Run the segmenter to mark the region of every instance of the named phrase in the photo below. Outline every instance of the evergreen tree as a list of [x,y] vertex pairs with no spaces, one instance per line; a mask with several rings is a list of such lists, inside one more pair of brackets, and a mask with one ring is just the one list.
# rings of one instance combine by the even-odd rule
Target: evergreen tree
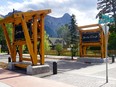
[[76,45],[78,41],[78,31],[77,30],[78,28],[76,24],[76,20],[75,15],[72,15],[71,18],[71,23],[69,27],[70,31],[71,39],[71,44],[72,44]]
[[71,22],[69,27],[70,31],[71,38],[70,43],[71,44],[73,45],[72,50],[71,48],[72,56],[75,56],[77,51],[78,46],[78,42],[79,38],[78,35],[79,35],[77,30],[78,28],[76,24],[76,20],[75,15],[72,15],[71,18]]
[[116,41],[116,33],[114,32],[112,32],[109,37],[109,41],[108,48],[110,50],[116,50],[116,45],[115,47]]
[[[100,10],[96,17],[101,17],[101,14],[111,14],[113,15],[111,16],[114,17],[115,23],[115,29],[116,27],[116,0],[98,0],[97,7],[98,10]],[[112,14],[112,13],[113,13],[114,14]]]

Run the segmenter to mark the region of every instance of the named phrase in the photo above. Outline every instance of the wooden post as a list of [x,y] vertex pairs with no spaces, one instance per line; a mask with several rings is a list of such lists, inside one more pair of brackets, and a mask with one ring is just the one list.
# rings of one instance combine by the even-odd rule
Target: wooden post
[[33,47],[29,34],[27,27],[27,25],[24,17],[22,16],[21,20],[22,18],[22,25],[24,33],[24,34],[26,38],[25,38],[28,49],[31,57],[32,63],[33,65],[37,65],[37,59],[35,57],[34,50],[33,52]]
[[79,39],[80,43],[80,47],[79,49],[80,55],[81,58],[82,56],[82,32],[80,32],[80,38],[79,36],[80,41]]
[[23,51],[22,53],[23,49],[22,51],[22,45],[19,45],[19,60],[21,63],[23,59],[22,57]]
[[83,54],[86,55],[86,46],[84,46],[83,49]]
[[44,63],[44,15],[41,15],[40,18],[40,26],[41,24],[40,29],[40,39],[41,37],[40,46],[40,53],[41,57],[40,62],[42,66]]
[[14,60],[12,51],[12,47],[10,41],[10,39],[8,35],[7,29],[5,25],[6,24],[2,24],[2,28],[5,36],[6,41],[9,51],[10,55],[11,53],[12,60]]
[[33,48],[35,56],[36,62],[37,60],[37,19],[35,15],[33,25],[33,36],[34,44]]
[[16,62],[16,53],[17,55],[16,50],[16,45],[13,44],[12,47],[12,51],[13,57],[12,61],[15,62]]
[[104,51],[105,53],[104,46],[104,37],[102,29],[101,31],[101,39],[100,37],[101,41],[101,58],[105,58],[105,54]]

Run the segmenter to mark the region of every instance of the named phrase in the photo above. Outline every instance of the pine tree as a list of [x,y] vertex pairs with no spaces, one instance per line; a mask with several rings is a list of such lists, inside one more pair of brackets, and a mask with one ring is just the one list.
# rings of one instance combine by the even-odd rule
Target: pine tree
[[[100,17],[101,16],[101,14],[112,14],[112,17],[114,17],[114,20],[115,20],[115,28],[116,28],[116,0],[98,0],[97,7],[98,10],[100,10],[96,17]],[[113,13],[113,14],[112,14]]]
[[77,28],[78,28],[76,24],[76,20],[75,15],[72,15],[71,18],[71,23],[69,27],[71,36],[71,44],[77,44],[78,40],[78,33]]
[[72,15],[71,18],[71,22],[69,27],[70,31],[71,36],[70,34],[71,37],[70,44],[73,45],[72,50],[71,48],[72,56],[72,60],[74,55],[75,56],[77,52],[78,44],[78,38],[79,40],[78,33],[77,28],[78,30],[78,28],[76,24],[76,20],[75,15]]

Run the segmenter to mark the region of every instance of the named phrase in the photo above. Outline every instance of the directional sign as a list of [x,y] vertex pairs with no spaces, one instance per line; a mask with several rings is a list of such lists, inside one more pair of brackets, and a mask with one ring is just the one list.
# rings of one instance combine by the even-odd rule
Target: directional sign
[[114,18],[112,17],[110,17],[107,15],[102,14],[101,19],[99,19],[99,24],[110,23],[114,22]]

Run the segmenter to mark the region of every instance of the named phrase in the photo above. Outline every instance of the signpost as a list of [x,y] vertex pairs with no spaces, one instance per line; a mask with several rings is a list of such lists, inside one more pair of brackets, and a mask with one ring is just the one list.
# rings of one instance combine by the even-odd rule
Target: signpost
[[106,83],[108,83],[108,61],[107,50],[108,36],[109,26],[108,28],[107,24],[110,23],[114,22],[114,19],[109,17],[110,16],[102,14],[101,19],[99,19],[99,24],[104,24],[104,26],[102,28],[104,32],[105,36],[106,50]]

